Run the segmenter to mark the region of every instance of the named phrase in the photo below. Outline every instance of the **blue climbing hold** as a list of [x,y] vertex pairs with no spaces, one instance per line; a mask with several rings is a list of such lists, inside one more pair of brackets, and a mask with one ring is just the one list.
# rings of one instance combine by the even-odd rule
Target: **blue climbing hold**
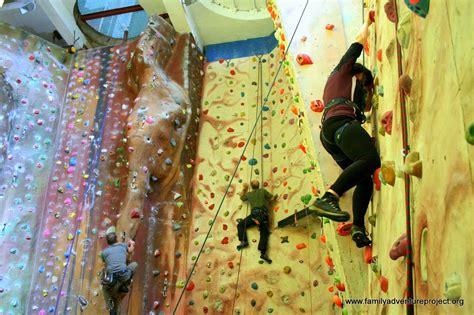
[[257,160],[255,158],[251,158],[253,159],[250,159],[248,163],[250,164],[248,165],[255,166],[257,164]]
[[429,11],[429,0],[405,0],[405,3],[409,9],[419,16],[425,19]]
[[262,111],[266,111],[265,112],[269,110],[269,107],[267,106],[263,106],[262,109]]
[[253,282],[251,285],[252,289],[257,290],[258,288],[258,286],[256,282]]
[[264,146],[264,148],[268,150],[272,148],[271,147],[270,144],[266,143]]
[[41,273],[42,273],[46,270],[45,269],[44,265],[40,265],[39,270],[37,270]]
[[76,166],[77,164],[77,157],[71,157],[69,163],[70,166]]

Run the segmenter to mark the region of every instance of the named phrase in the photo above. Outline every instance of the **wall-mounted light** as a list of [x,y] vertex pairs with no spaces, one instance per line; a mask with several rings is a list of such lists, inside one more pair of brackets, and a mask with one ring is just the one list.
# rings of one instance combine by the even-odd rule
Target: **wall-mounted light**
[[33,11],[36,9],[36,0],[30,0],[4,1],[0,0],[0,3],[4,3],[0,7],[0,11],[3,12],[17,9],[19,10],[21,15],[24,15]]

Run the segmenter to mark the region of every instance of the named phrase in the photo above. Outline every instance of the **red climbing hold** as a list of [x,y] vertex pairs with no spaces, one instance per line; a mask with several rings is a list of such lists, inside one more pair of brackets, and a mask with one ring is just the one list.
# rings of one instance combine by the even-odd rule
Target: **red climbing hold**
[[380,62],[382,62],[382,49],[379,49],[377,52],[377,60]]
[[313,100],[315,101],[311,101],[310,106],[311,110],[315,112],[323,112],[324,108],[324,103],[320,100]]
[[228,228],[228,225],[227,224],[223,224],[223,229],[225,232]]
[[215,206],[215,204],[211,204],[209,207],[210,210],[213,210]]
[[364,44],[364,51],[367,56],[368,54],[369,56],[370,52],[368,41],[367,40]]
[[203,175],[201,174],[200,173],[198,178],[201,182],[203,179]]
[[320,241],[324,244],[326,243],[326,236],[325,235],[321,235],[320,237]]
[[238,146],[240,148],[244,146],[245,145],[245,141],[244,143],[243,141],[239,143]]
[[372,9],[369,13],[369,17],[372,23],[375,23],[375,11],[373,10]]
[[226,245],[228,244],[229,240],[229,238],[228,237],[224,237],[224,239],[222,239],[221,244]]
[[339,223],[337,228],[336,230],[337,234],[341,236],[345,236],[349,235],[353,224],[352,222],[349,222],[345,223]]
[[235,70],[232,69],[230,72],[231,75],[235,75],[236,74]]
[[306,148],[303,144],[299,144],[298,146],[306,155],[307,151]]
[[342,308],[342,301],[339,296],[339,294],[338,296],[337,294],[333,296],[333,300],[334,304],[335,304],[339,307]]
[[370,264],[372,261],[372,249],[371,245],[369,245],[365,247],[364,258],[364,260],[366,264]]
[[309,55],[300,53],[301,54],[298,54],[296,59],[298,63],[298,64],[302,65],[306,65],[313,64],[313,63]]
[[207,109],[203,111],[203,115],[207,115],[209,111],[208,109]]
[[387,134],[391,135],[392,130],[393,112],[394,111],[388,111],[383,114],[381,119],[381,123],[384,129]]
[[314,186],[312,186],[312,193],[315,195],[319,195],[319,190]]
[[229,261],[227,264],[230,269],[233,269],[234,267],[234,265],[232,261]]
[[203,312],[206,313],[208,313],[209,310],[208,307],[204,306],[203,308]]
[[397,240],[393,245],[390,251],[390,257],[392,260],[396,260],[401,257],[407,255],[408,246],[408,242],[406,233],[403,233]]
[[301,244],[297,244],[296,247],[299,251],[300,250],[306,248],[306,244],[304,243],[299,243]]
[[379,280],[380,282],[380,286],[382,291],[386,293],[387,293],[388,289],[388,279],[386,277],[382,276],[381,276]]
[[137,209],[133,209],[131,212],[131,218],[133,219],[140,218],[140,214],[138,210]]
[[234,129],[230,127],[228,129],[227,127],[227,132],[232,133],[230,132],[234,132]]
[[325,28],[327,30],[333,30],[334,29],[334,25],[332,24],[327,24]]
[[326,264],[330,267],[334,267],[334,265],[333,261],[331,257],[327,255],[326,257],[325,255],[325,260]]
[[378,191],[380,191],[381,187],[381,183],[379,175],[381,170],[380,168],[377,168],[374,173],[373,178],[374,183],[375,185],[375,189]]
[[247,157],[246,156],[242,156],[241,160],[244,161],[248,160],[247,159]]
[[339,291],[343,292],[345,291],[345,287],[344,283],[338,283],[337,282],[336,287]]
[[187,291],[192,291],[195,287],[195,285],[193,281],[190,281],[186,288]]

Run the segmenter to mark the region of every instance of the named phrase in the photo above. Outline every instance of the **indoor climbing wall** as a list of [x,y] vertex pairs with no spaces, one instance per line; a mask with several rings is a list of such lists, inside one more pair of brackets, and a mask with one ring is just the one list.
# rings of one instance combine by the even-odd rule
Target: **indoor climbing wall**
[[[380,178],[384,184],[374,199],[376,220],[373,254],[377,258],[372,264],[374,271],[369,274],[369,292],[372,297],[402,297],[407,295],[406,220],[407,200],[410,207],[413,277],[413,296],[418,299],[450,299],[450,304],[434,305],[416,305],[417,313],[444,313],[471,314],[474,307],[469,293],[473,285],[467,280],[473,277],[472,265],[473,255],[465,246],[471,246],[469,229],[463,222],[472,222],[473,196],[472,147],[466,140],[467,129],[474,117],[472,109],[466,100],[472,99],[472,75],[468,74],[472,58],[465,52],[473,50],[463,29],[469,21],[468,12],[472,12],[472,4],[467,2],[433,1],[421,1],[409,8],[404,1],[371,1],[368,6],[376,12],[376,23],[368,44],[369,63],[376,76],[379,105],[374,120],[378,127],[378,141],[382,163]],[[397,314],[404,311],[404,306],[390,305],[384,307],[376,306],[376,312],[384,311],[388,314]],[[388,280],[388,292],[382,292],[379,288],[381,274]],[[464,300],[463,306],[453,305],[452,301],[459,298]],[[397,42],[400,46],[397,52]]]
[[28,297],[28,290],[33,275],[39,271],[31,263],[35,258],[33,249],[41,243],[42,239],[39,235],[39,230],[49,175],[54,162],[55,146],[59,136],[62,107],[69,71],[69,61],[66,51],[27,33],[0,23],[0,211],[0,314],[25,314]]
[[[469,228],[462,223],[472,221],[473,196],[472,185],[472,129],[473,111],[467,100],[472,99],[472,76],[469,72],[471,46],[465,31],[473,5],[469,2],[418,1],[409,8],[405,1],[364,1],[364,15],[369,10],[375,10],[375,25],[370,28],[370,36],[359,62],[364,62],[373,72],[376,78],[376,94],[371,117],[365,127],[373,136],[380,151],[383,166],[374,176],[377,189],[367,215],[369,231],[374,241],[373,249],[357,249],[350,240],[326,229],[328,239],[335,237],[335,262],[346,281],[348,298],[401,298],[409,296],[406,250],[407,203],[409,207],[412,247],[413,297],[420,299],[437,299],[428,305],[416,305],[415,310],[419,313],[453,313],[468,314],[472,312],[472,300],[469,296],[472,274],[472,253],[465,249]],[[362,22],[361,1],[354,1],[352,7],[331,1],[309,1],[308,7],[295,36],[296,41],[291,45],[289,62],[307,108],[322,174],[326,182],[330,183],[340,172],[318,143],[320,114],[310,112],[317,111],[327,76],[350,44]],[[290,5],[284,1],[272,1],[269,8],[276,26],[280,49],[284,50],[306,2],[298,0]],[[344,303],[343,307],[358,312],[365,311],[371,314],[399,314],[406,311],[404,305],[349,305]],[[350,210],[349,198],[343,197],[341,207]],[[301,62],[307,65],[299,65],[296,58],[301,54]],[[463,306],[453,305],[459,297]],[[313,64],[306,62],[309,56]],[[401,46],[397,53],[398,42]]]
[[[106,230],[126,215],[129,222],[137,222],[137,247],[134,257],[140,264],[130,298],[122,303],[122,311],[137,314],[154,308],[155,295],[167,294],[167,281],[172,282],[180,270],[178,253],[185,250],[186,233],[181,231],[191,210],[188,200],[195,156],[195,137],[202,78],[202,58],[189,34],[179,35],[160,18],[151,20],[149,28],[139,40],[118,46],[81,51],[75,55],[69,55],[62,49],[47,45],[35,37],[2,25],[1,59],[2,117],[2,159],[2,215],[0,275],[0,314],[93,313],[102,314],[106,312],[98,275],[103,265],[98,255],[106,245],[103,238]],[[167,183],[168,191],[161,186],[158,194],[152,194],[162,182],[150,167],[150,189],[142,191],[143,208],[128,213],[122,203],[128,189],[131,170],[130,163],[146,174],[149,161],[142,159],[138,161],[131,153],[147,149],[147,159],[162,162],[174,179]],[[172,140],[169,128],[162,130],[164,125],[169,125],[181,134]],[[155,138],[141,133],[145,125]],[[141,142],[143,146],[136,148],[130,144]],[[72,59],[66,66],[65,58]]]
[[[191,231],[188,259],[189,270],[196,264],[177,313],[246,314],[265,313],[292,314],[321,312],[327,314],[332,313],[332,296],[324,294],[327,290],[334,291],[334,268],[325,239],[321,236],[320,221],[311,216],[283,229],[277,228],[277,222],[301,210],[309,203],[313,201],[321,182],[316,164],[311,154],[312,149],[306,138],[308,125],[284,73],[284,69],[278,70],[280,60],[278,49],[267,55],[211,62],[207,64],[205,79],[195,182]],[[259,258],[260,253],[257,249],[259,234],[255,227],[249,230],[250,247],[240,252],[235,249],[239,242],[237,236],[237,221],[249,214],[250,208],[238,198],[243,183],[248,183],[252,179],[258,179],[271,193],[280,195],[271,210],[271,232],[268,253],[273,260],[273,264],[268,264]],[[264,99],[271,88],[267,103],[263,105],[261,120],[257,117],[260,110],[259,94]],[[255,133],[248,139],[255,124]],[[184,279],[179,288],[185,285]]]

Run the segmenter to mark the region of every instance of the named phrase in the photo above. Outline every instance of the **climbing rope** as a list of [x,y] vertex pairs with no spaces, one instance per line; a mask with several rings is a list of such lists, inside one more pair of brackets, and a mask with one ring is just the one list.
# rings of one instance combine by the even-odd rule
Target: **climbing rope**
[[295,36],[305,12],[309,2],[309,0],[307,0],[292,35],[279,66],[275,74],[274,78],[266,95],[263,102],[257,118],[246,141],[239,159],[232,175],[227,186],[218,208],[215,214],[205,238],[197,256],[194,262],[190,272],[173,311],[173,315],[176,314],[176,311],[183,297],[186,287],[187,287],[202,253],[205,245],[209,237],[211,231],[214,225],[222,207],[223,203],[226,198],[239,167],[245,152],[249,144],[250,140],[254,133],[259,120],[263,113],[263,109],[274,86],[277,78],[280,72],[292,42]]
[[[413,299],[413,273],[411,235],[411,207],[410,194],[411,188],[409,175],[404,173],[405,189],[406,221],[407,249],[406,255],[407,277],[407,299]],[[400,97],[401,119],[403,151],[403,159],[405,162],[406,156],[410,150],[408,142],[408,127],[406,107],[405,96],[402,89],[399,89]],[[402,74],[402,53],[400,44],[397,38],[397,56],[398,72],[399,78]],[[398,12],[397,3],[395,0],[393,3],[397,18],[395,21],[395,32],[398,30]],[[414,304],[407,304],[407,315],[414,315]]]
[[[257,56],[258,60],[257,98],[257,103],[255,116],[257,121],[259,116],[258,114],[261,109],[262,99],[263,79],[261,75],[262,71],[262,55]],[[242,266],[243,250],[242,248],[240,251],[238,268],[237,271],[237,275],[236,286],[234,292],[234,297],[233,299],[232,310],[236,309],[235,308],[235,302],[237,298],[237,293],[239,285],[241,266]],[[252,152],[252,158],[254,159],[255,155],[256,141],[256,133],[254,139],[255,143]],[[261,151],[261,161],[260,165],[261,170],[262,174],[263,174],[263,151]],[[249,215],[249,211],[250,205],[246,202],[246,208],[245,219]],[[250,172],[250,177],[249,182],[253,181],[252,180],[253,174],[253,169],[254,165],[251,165]],[[247,220],[244,219],[244,233],[246,233],[247,225]],[[260,115],[261,127],[263,129],[263,115]],[[262,186],[263,184],[263,175],[262,176]],[[263,138],[261,138],[261,142],[263,142]]]

